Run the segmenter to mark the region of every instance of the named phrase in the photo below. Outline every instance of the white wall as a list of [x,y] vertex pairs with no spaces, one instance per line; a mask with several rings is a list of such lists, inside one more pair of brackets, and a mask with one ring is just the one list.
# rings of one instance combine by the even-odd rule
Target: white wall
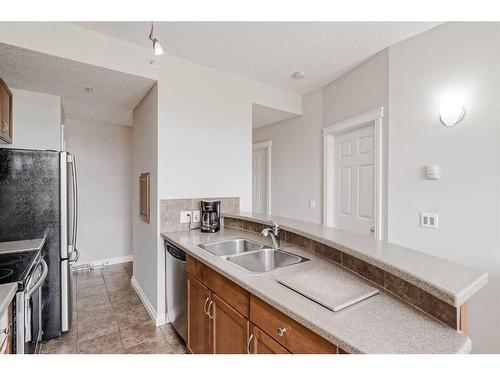
[[[271,209],[273,215],[284,216],[317,223],[322,222],[322,135],[321,130],[323,126],[323,90],[318,90],[303,97],[303,115],[298,117],[259,128],[253,130],[253,143],[272,140],[271,164],[272,176]],[[309,200],[316,200],[316,210],[309,210]]]
[[381,106],[387,106],[388,96],[388,50],[385,49],[365,62],[323,88],[324,92],[324,122],[325,126],[342,121]]
[[[131,184],[132,188],[132,214],[133,230],[132,235],[134,263],[133,276],[155,310],[159,304],[158,297],[158,268],[164,269],[164,262],[161,266],[158,261],[159,254],[158,221],[158,141],[157,133],[158,125],[158,88],[156,84],[148,93],[134,110],[132,134],[133,163]],[[150,173],[151,212],[150,224],[144,221],[139,216],[139,178],[141,173]]]
[[[500,352],[500,327],[497,322],[500,315],[500,113],[500,23],[450,23],[436,28],[390,48],[389,93],[390,108],[389,151],[389,241],[401,244],[476,267],[490,274],[489,284],[471,299],[469,307],[469,333],[472,339],[474,352]],[[466,115],[464,121],[452,128],[444,127],[439,120],[439,101],[444,94],[456,90],[462,91],[466,99]],[[436,212],[440,214],[438,230],[421,229],[418,224],[420,211]],[[437,181],[424,180],[421,169],[428,164],[441,165],[442,178]]]
[[61,110],[61,100],[59,96],[45,94],[29,91],[10,88],[13,94],[13,143],[10,145],[0,143],[0,147],[20,148],[29,149],[39,149],[60,150],[61,144],[60,140]]
[[80,263],[94,262],[98,264],[105,259],[129,257],[132,253],[132,198],[130,182],[132,178],[132,127],[66,119],[64,127],[66,150],[75,155],[77,164],[79,196],[79,220],[78,247],[80,254]]

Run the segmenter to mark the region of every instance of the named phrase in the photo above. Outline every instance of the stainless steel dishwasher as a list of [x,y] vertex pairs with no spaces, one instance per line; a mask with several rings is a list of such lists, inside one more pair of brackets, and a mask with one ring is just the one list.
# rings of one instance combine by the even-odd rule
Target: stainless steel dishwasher
[[186,256],[185,252],[169,242],[165,241],[164,244],[166,252],[166,280],[167,302],[167,314],[169,322],[171,322],[174,328],[185,342],[187,338],[187,300],[186,269]]

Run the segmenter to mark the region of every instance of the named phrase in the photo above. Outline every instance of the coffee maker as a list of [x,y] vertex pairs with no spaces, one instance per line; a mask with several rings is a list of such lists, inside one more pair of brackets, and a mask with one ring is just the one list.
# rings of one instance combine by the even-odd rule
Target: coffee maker
[[201,232],[210,233],[214,233],[220,231],[220,213],[221,201],[201,201]]

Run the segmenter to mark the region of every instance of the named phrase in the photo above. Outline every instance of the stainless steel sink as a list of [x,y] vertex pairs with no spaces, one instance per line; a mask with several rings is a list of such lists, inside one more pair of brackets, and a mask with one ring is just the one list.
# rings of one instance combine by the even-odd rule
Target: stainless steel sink
[[278,249],[265,248],[265,249],[260,250],[237,255],[223,257],[228,261],[249,272],[257,274],[264,273],[277,269],[300,263],[310,260]]
[[264,249],[266,246],[263,244],[259,243],[246,239],[232,239],[206,244],[200,244],[199,246],[204,249],[215,255],[220,256],[234,255],[237,254]]

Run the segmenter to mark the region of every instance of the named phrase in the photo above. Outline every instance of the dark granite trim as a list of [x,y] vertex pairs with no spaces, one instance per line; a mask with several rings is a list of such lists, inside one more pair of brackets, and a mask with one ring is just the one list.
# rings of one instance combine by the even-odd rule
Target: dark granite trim
[[381,286],[384,287],[384,272],[382,269],[378,268],[350,255],[344,253],[342,256],[342,265],[347,268],[359,274]]
[[[405,281],[401,278],[359,259],[341,251],[305,237],[282,229],[281,233],[282,239],[287,242],[305,249],[336,263],[372,281],[381,287],[401,298],[406,302],[418,308],[442,322],[455,329],[459,329],[459,309],[441,300],[427,292]],[[267,225],[245,220],[224,217],[224,227],[260,233]]]
[[223,223],[224,227],[226,227],[236,229],[242,229],[242,224],[241,220],[225,217],[223,219]]
[[396,276],[386,272],[385,275],[385,283],[384,287],[404,300],[417,307],[446,324],[455,329],[459,328],[458,322],[459,318],[459,309],[442,301],[426,292],[407,282]]

